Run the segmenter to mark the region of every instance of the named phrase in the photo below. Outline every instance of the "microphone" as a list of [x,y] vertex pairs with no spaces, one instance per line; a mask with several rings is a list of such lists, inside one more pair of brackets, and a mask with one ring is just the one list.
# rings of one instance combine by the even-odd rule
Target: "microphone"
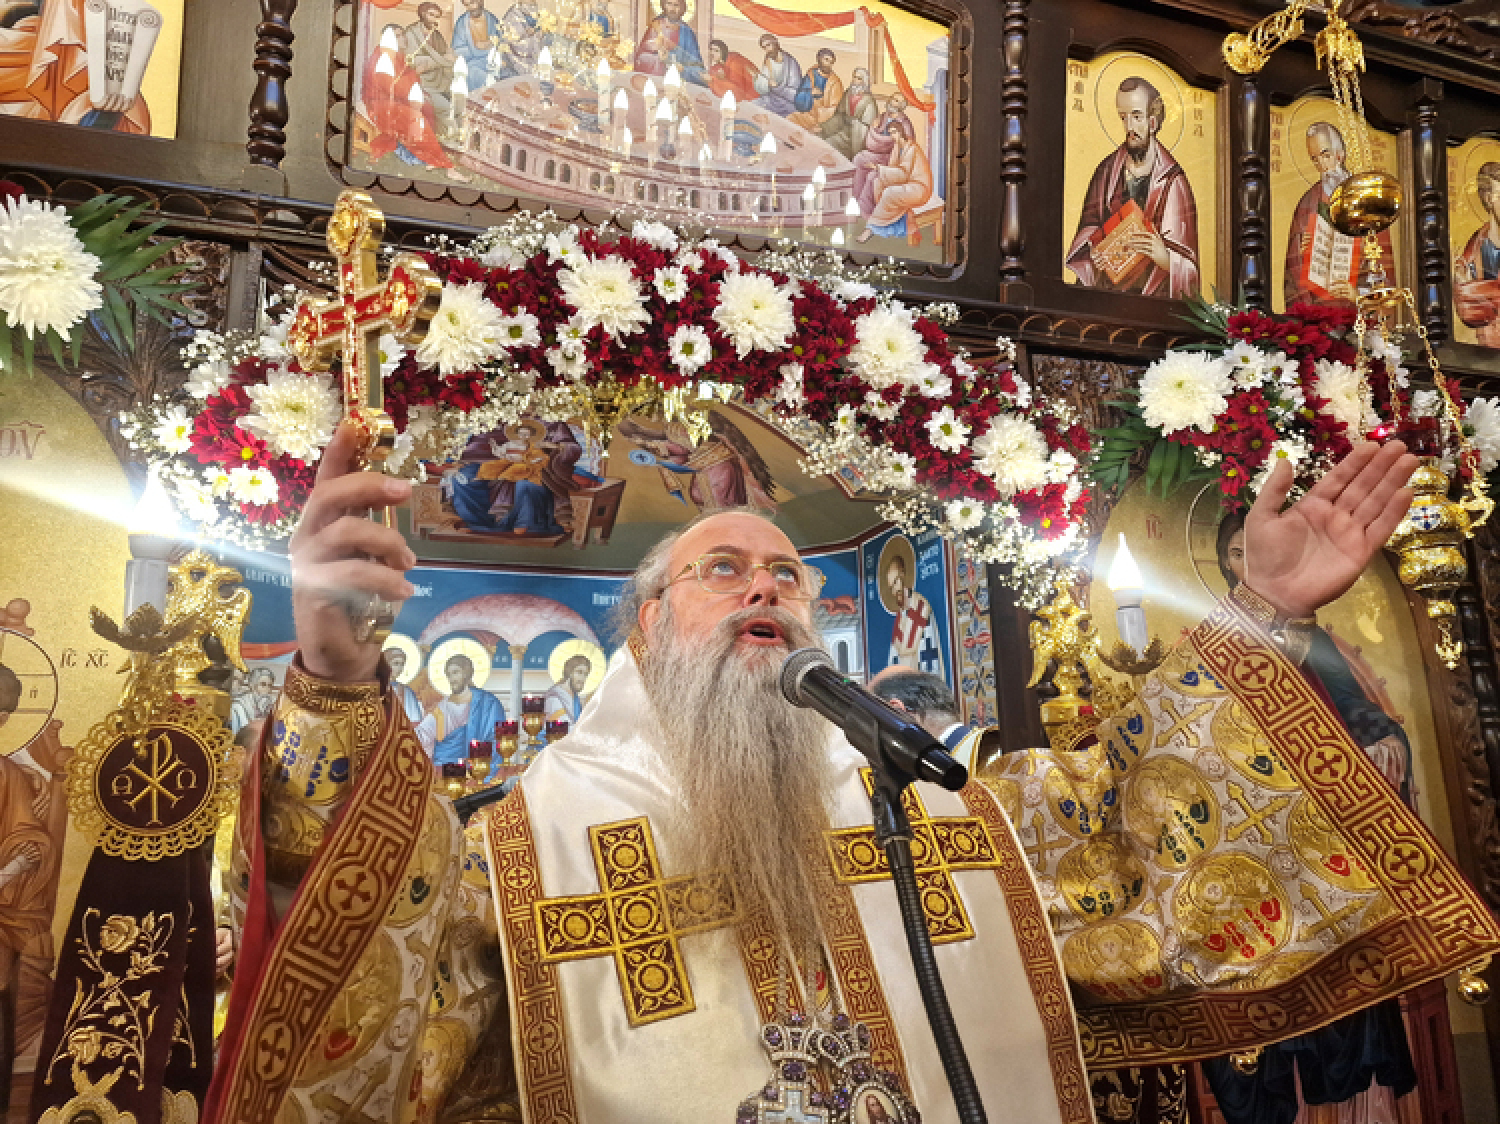
[[809,647],[792,652],[785,661],[779,678],[784,696],[794,705],[813,709],[844,731],[850,742],[876,766],[958,791],[968,780],[968,770],[954,759],[932,735],[840,672],[823,650]]

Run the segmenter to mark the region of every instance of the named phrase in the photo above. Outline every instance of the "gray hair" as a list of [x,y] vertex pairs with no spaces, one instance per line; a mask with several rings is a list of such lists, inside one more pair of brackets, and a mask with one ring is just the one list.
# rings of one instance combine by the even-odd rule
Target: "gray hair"
[[1344,140],[1339,129],[1331,123],[1319,121],[1312,124],[1308,127],[1306,135],[1308,139],[1318,138],[1329,145],[1340,158],[1344,158],[1347,152]]
[[671,556],[676,545],[686,533],[712,517],[728,514],[753,515],[775,525],[774,518],[762,508],[751,506],[736,506],[703,511],[691,520],[666,535],[648,551],[626,584],[621,599],[609,614],[609,628],[618,643],[623,644],[637,626],[640,608],[647,602],[661,598],[675,575],[670,572]]
[[898,701],[922,723],[950,725],[961,721],[955,695],[941,677],[914,669],[901,669],[883,673],[870,685],[873,694],[885,701]]

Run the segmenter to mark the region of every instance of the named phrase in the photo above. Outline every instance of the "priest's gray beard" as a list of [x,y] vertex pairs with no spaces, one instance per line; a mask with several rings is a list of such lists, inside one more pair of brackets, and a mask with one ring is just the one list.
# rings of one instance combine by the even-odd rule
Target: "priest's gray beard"
[[[823,833],[829,826],[834,783],[828,752],[829,726],[816,712],[788,704],[779,687],[780,669],[788,651],[817,644],[817,636],[784,608],[741,610],[725,618],[707,638],[679,638],[668,597],[650,637],[643,679],[662,733],[660,755],[676,783],[681,802],[670,830],[676,854],[689,857],[694,871],[724,871],[732,881],[742,918],[762,909],[797,956],[806,953],[821,937],[819,905],[829,876]],[[791,648],[735,646],[742,625],[755,618],[776,620]]]

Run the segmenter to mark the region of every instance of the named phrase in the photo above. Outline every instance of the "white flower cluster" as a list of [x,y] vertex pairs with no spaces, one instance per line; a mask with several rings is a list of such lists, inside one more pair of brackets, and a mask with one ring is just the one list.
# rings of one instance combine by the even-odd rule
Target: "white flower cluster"
[[[328,374],[293,373],[284,366],[269,372],[265,384],[249,384],[244,388],[255,408],[239,420],[240,428],[262,438],[273,455],[288,455],[304,461],[316,461],[332,437],[343,413],[341,398]],[[244,502],[274,502],[248,500]]]
[[0,212],[0,309],[9,328],[21,328],[29,339],[51,331],[64,338],[89,311],[102,306],[102,286],[95,276],[101,265],[99,258],[88,252],[69,220],[67,210],[23,197],[8,200]]
[[1469,403],[1465,418],[1466,428],[1471,444],[1478,454],[1480,472],[1487,474],[1500,465],[1500,398],[1480,398]]
[[1168,352],[1148,368],[1140,383],[1140,405],[1145,422],[1167,435],[1188,428],[1197,428],[1205,433],[1213,430],[1216,417],[1227,407],[1227,396],[1232,392],[1231,364],[1223,358],[1212,357],[1200,351],[1174,351]]

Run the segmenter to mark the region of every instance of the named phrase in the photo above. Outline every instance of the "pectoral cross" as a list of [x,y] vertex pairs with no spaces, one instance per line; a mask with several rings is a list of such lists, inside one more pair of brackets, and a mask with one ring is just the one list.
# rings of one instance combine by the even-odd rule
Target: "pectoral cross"
[[[305,300],[297,307],[288,334],[288,345],[305,371],[327,370],[335,359],[340,360],[346,420],[354,422],[360,433],[359,467],[379,470],[395,443],[395,427],[384,409],[378,338],[389,331],[399,342],[412,347],[422,340],[441,300],[441,282],[420,256],[410,253],[397,256],[385,281],[380,280],[377,253],[384,234],[384,216],[365,192],[349,190],[341,193],[327,228],[327,245],[338,266],[338,298],[326,301]],[[395,605],[372,596],[350,611],[358,640],[383,639],[394,620]],[[389,527],[389,510],[381,509],[370,516]]]

